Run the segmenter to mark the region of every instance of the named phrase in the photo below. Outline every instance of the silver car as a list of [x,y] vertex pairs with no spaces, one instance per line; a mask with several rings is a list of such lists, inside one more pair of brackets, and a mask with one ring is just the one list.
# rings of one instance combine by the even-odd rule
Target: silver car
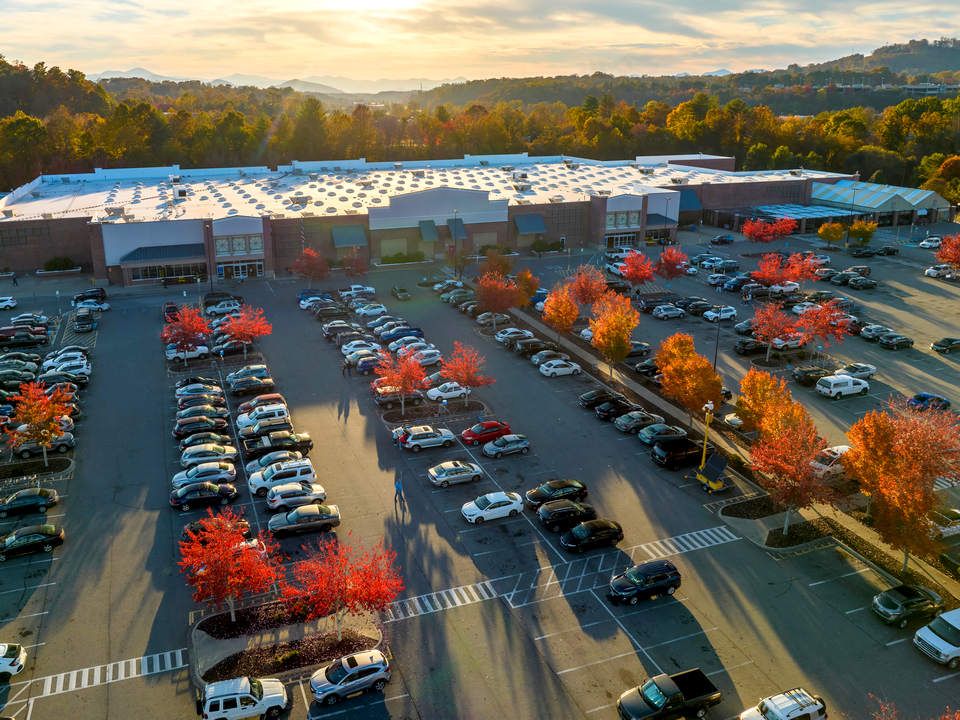
[[301,482],[297,483],[288,483],[275,486],[269,490],[266,497],[268,509],[272,511],[295,508],[305,505],[322,503],[326,498],[326,492],[322,485],[308,482]]
[[236,481],[236,473],[235,466],[229,462],[207,462],[192,467],[175,474],[172,479],[172,489],[177,490],[187,485],[198,483],[210,482],[215,484],[232,483]]
[[186,448],[181,455],[180,463],[182,468],[189,468],[195,465],[208,462],[214,462],[222,460],[235,461],[237,455],[237,451],[235,447],[213,443],[205,443],[198,445]]
[[316,700],[327,705],[334,705],[343,697],[365,690],[382,691],[391,678],[390,664],[386,657],[378,650],[369,650],[341,658],[314,673],[310,680],[310,689]]
[[489,457],[499,458],[506,454],[516,453],[527,454],[530,449],[530,443],[526,436],[518,434],[507,434],[487,443],[482,447],[483,454]]
[[263,470],[272,464],[279,462],[284,462],[302,459],[302,453],[296,451],[278,450],[269,453],[255,460],[250,461],[246,464],[245,469],[248,475]]
[[281,513],[270,518],[268,528],[273,535],[280,536],[311,532],[324,532],[332,529],[340,525],[340,514],[338,506],[310,504],[301,506],[286,513]]
[[448,428],[434,428],[428,425],[421,426],[404,426],[394,429],[393,434],[399,445],[416,453],[424,448],[441,446],[450,448],[456,441],[456,437]]
[[433,467],[428,470],[428,476],[432,484],[444,488],[452,484],[476,481],[483,477],[483,471],[478,465],[457,460],[442,463]]

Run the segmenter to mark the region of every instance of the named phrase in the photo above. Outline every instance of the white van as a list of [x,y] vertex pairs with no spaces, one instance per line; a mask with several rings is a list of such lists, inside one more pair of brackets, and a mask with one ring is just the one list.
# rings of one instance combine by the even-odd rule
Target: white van
[[270,489],[276,486],[287,483],[298,483],[304,481],[314,483],[317,479],[311,460],[307,458],[302,459],[275,463],[262,470],[250,474],[248,481],[250,491],[258,497],[266,497]]
[[858,394],[865,395],[869,392],[869,384],[864,380],[844,375],[834,375],[821,378],[816,384],[817,391],[822,395],[835,399],[848,395]]
[[285,419],[289,417],[288,408],[283,404],[271,404],[256,407],[248,413],[242,413],[237,417],[236,424],[238,429],[254,425],[259,422],[265,420]]
[[824,448],[815,458],[810,464],[816,475],[819,478],[838,476],[844,474],[844,468],[841,462],[844,455],[851,450],[850,446],[843,445]]

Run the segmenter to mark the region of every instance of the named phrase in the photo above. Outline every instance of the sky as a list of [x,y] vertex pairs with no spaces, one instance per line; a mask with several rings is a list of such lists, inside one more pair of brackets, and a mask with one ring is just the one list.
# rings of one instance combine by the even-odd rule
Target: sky
[[89,74],[141,66],[160,75],[211,79],[237,73],[261,75],[281,80],[314,76],[340,76],[359,79],[398,78],[475,78],[592,73],[671,75],[681,72],[698,73],[723,68],[735,71],[825,60],[913,38],[960,37],[960,13],[944,12],[944,2],[889,0],[674,0],[345,0],[195,0],[188,2],[161,0],[0,0],[4,21],[0,27],[0,54],[9,59],[78,69]]

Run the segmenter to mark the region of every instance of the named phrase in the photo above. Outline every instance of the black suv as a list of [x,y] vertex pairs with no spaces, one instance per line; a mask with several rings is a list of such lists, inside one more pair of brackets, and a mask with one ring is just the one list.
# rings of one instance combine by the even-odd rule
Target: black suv
[[877,249],[876,254],[882,256],[888,256],[899,255],[899,248],[895,246],[889,245],[884,245]]
[[877,250],[873,248],[867,247],[855,247],[850,249],[850,255],[854,257],[860,257],[864,258],[871,257],[877,255]]
[[101,301],[106,300],[107,296],[106,291],[102,288],[97,287],[93,288],[90,288],[74,295],[71,301],[72,306],[81,301],[91,299]]
[[757,354],[766,352],[767,347],[766,344],[754,339],[746,338],[740,338],[734,346],[734,349],[737,354],[744,355]]
[[513,350],[524,357],[529,357],[543,350],[550,350],[557,351],[558,347],[555,343],[537,338],[521,338],[513,343]]
[[[703,441],[696,441],[686,437],[658,440],[651,451],[651,457],[654,462],[671,470],[677,470],[683,467],[698,464],[703,456]],[[708,454],[715,449],[709,442],[707,446]]]
[[634,566],[621,574],[614,576],[609,585],[608,594],[609,599],[616,604],[621,602],[635,605],[641,599],[649,599],[656,596],[671,595],[680,587],[682,580],[679,571],[669,560],[656,560]]
[[629,294],[631,290],[631,285],[625,281],[617,279],[608,279],[606,282],[607,289],[614,292],[625,295]]
[[634,410],[640,410],[642,407],[623,398],[617,398],[600,404],[594,408],[597,418],[601,420],[612,421],[618,417]]
[[585,409],[593,409],[603,403],[613,400],[626,400],[624,395],[604,389],[599,389],[586,392],[578,397],[578,404]]
[[597,517],[595,509],[591,505],[566,499],[548,501],[542,504],[537,511],[538,518],[545,527],[552,532],[560,532]]
[[810,365],[801,366],[795,367],[792,372],[793,379],[799,384],[805,386],[812,386],[816,384],[818,380],[824,377],[832,375],[833,371],[820,366]]

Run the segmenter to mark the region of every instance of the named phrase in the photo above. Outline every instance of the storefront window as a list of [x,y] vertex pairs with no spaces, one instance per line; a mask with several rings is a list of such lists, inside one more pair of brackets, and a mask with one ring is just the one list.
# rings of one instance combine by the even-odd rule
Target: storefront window
[[259,253],[263,252],[263,239],[262,235],[248,235],[249,241],[249,245],[248,252],[252,254],[255,253]]
[[195,263],[188,264],[176,264],[152,266],[136,267],[131,269],[131,279],[135,281],[155,280],[159,279],[176,280],[182,279],[191,280],[197,277],[205,277],[207,272],[205,264]]
[[616,213],[607,213],[606,220],[606,228],[614,228],[616,225]]
[[618,227],[622,227],[627,225],[627,217],[628,217],[626,212],[618,212],[616,215],[616,222]]
[[246,254],[246,236],[235,236],[230,239],[232,240],[233,254]]
[[231,254],[230,238],[223,237],[215,238],[215,252],[217,256],[227,256]]
[[639,211],[631,211],[629,214],[629,226],[634,227],[639,225]]

